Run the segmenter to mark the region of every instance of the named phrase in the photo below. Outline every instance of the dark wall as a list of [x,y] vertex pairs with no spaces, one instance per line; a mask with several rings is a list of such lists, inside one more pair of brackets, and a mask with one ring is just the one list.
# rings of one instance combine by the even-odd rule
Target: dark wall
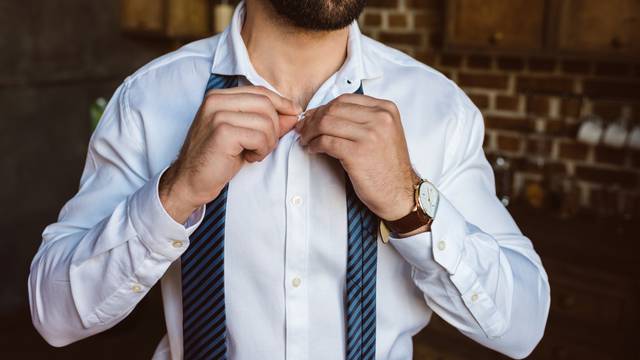
[[[28,311],[26,283],[31,259],[40,245],[42,228],[55,220],[62,205],[77,189],[90,135],[89,106],[99,95],[108,98],[125,77],[147,61],[170,50],[168,42],[134,39],[119,32],[118,1],[88,0],[1,0],[0,5],[0,224],[1,243],[0,256],[4,277],[0,291],[0,353],[21,354],[20,358],[47,358],[82,358],[84,351],[98,349],[98,358],[112,358],[121,353],[128,358],[148,358],[162,331],[162,316],[157,305],[157,293],[143,302],[134,317],[99,340],[88,340],[63,350],[51,350],[32,328]],[[121,340],[135,338],[131,333],[144,334],[147,341],[136,346]]]

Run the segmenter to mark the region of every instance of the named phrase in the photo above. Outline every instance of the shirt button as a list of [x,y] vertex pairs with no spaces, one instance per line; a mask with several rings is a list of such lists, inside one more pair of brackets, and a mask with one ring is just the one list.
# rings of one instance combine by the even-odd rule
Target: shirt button
[[437,245],[438,250],[443,251],[446,249],[446,245],[445,241],[442,240],[438,242]]
[[292,286],[296,288],[300,286],[301,284],[301,279],[298,277],[294,277],[296,278],[293,278],[292,282]]
[[471,297],[471,301],[474,302],[476,302],[477,301],[479,297],[478,294],[474,293]]
[[138,293],[142,291],[142,286],[138,284],[134,284],[131,288],[132,291],[136,293]]
[[179,240],[176,240],[172,241],[172,246],[175,248],[181,248],[183,245],[183,241]]
[[302,204],[303,200],[301,196],[297,195],[296,195],[291,198],[291,204],[295,206]]

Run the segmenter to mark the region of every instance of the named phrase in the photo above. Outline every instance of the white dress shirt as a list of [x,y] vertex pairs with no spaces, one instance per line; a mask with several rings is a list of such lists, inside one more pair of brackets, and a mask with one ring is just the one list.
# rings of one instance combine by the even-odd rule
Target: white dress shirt
[[[413,336],[428,324],[433,311],[473,340],[512,357],[525,357],[542,337],[549,306],[549,284],[539,257],[495,195],[493,172],[483,153],[484,128],[481,113],[455,84],[429,67],[360,33],[356,21],[349,26],[348,57],[340,69],[323,83],[311,99],[308,109],[323,105],[342,93],[353,93],[362,84],[366,95],[393,101],[399,108],[412,163],[418,174],[434,183],[442,195],[431,232],[378,244],[376,359],[411,359]],[[240,34],[245,11],[242,1],[234,12],[232,23],[222,34],[192,43],[157,59],[128,77],[114,94],[90,142],[78,193],[63,206],[58,221],[44,229],[42,244],[32,262],[29,284],[31,310],[34,326],[51,345],[62,346],[110,328],[126,317],[154,284],[161,282],[167,333],[156,349],[154,359],[181,359],[183,354],[180,256],[189,245],[189,236],[202,220],[203,208],[191,216],[187,224],[179,224],[166,213],[158,197],[158,179],[164,170],[176,157],[202,99],[209,73],[240,75],[240,84],[261,85],[278,92],[254,70]],[[344,307],[347,240],[344,172],[335,158],[304,152],[298,141],[298,134],[294,130],[282,137],[276,149],[260,163],[246,164],[229,183],[225,240],[225,292],[230,359],[343,359],[345,351],[345,312]]]

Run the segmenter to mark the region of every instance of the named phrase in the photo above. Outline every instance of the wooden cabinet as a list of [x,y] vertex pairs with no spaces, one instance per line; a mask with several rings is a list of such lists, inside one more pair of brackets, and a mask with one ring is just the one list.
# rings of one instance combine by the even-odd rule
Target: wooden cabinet
[[447,2],[448,22],[446,32],[447,44],[452,47],[463,48],[480,48],[530,50],[541,49],[544,45],[545,31],[544,27],[545,7],[545,0],[452,0]]
[[560,50],[572,52],[583,52],[636,53],[640,52],[640,0],[563,0],[558,2],[560,16],[557,34],[557,45]]
[[601,55],[605,57],[612,55],[627,55],[640,56],[640,0],[448,0],[447,5],[447,20],[445,32],[445,44],[448,49],[465,49],[530,53],[591,54]]
[[121,0],[121,26],[125,32],[141,35],[148,35],[178,39],[192,39],[204,37],[211,35],[210,16],[211,11],[209,0]]

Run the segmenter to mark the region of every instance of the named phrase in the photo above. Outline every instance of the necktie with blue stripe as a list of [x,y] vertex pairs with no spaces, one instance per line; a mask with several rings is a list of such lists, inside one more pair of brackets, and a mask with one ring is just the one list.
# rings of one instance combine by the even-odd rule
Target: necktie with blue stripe
[[[224,281],[224,247],[225,215],[228,187],[228,183],[215,200],[207,204],[203,221],[190,237],[190,245],[181,258],[182,268],[183,334],[184,360],[219,359],[227,359],[227,334],[225,312]],[[358,199],[348,177],[345,174],[346,182],[347,224],[348,244],[346,292],[345,304],[346,310],[346,360],[375,360],[376,321],[376,283],[378,218]],[[234,76],[211,74],[205,90],[234,87],[238,85],[238,78]],[[361,84],[356,93],[363,93]]]

